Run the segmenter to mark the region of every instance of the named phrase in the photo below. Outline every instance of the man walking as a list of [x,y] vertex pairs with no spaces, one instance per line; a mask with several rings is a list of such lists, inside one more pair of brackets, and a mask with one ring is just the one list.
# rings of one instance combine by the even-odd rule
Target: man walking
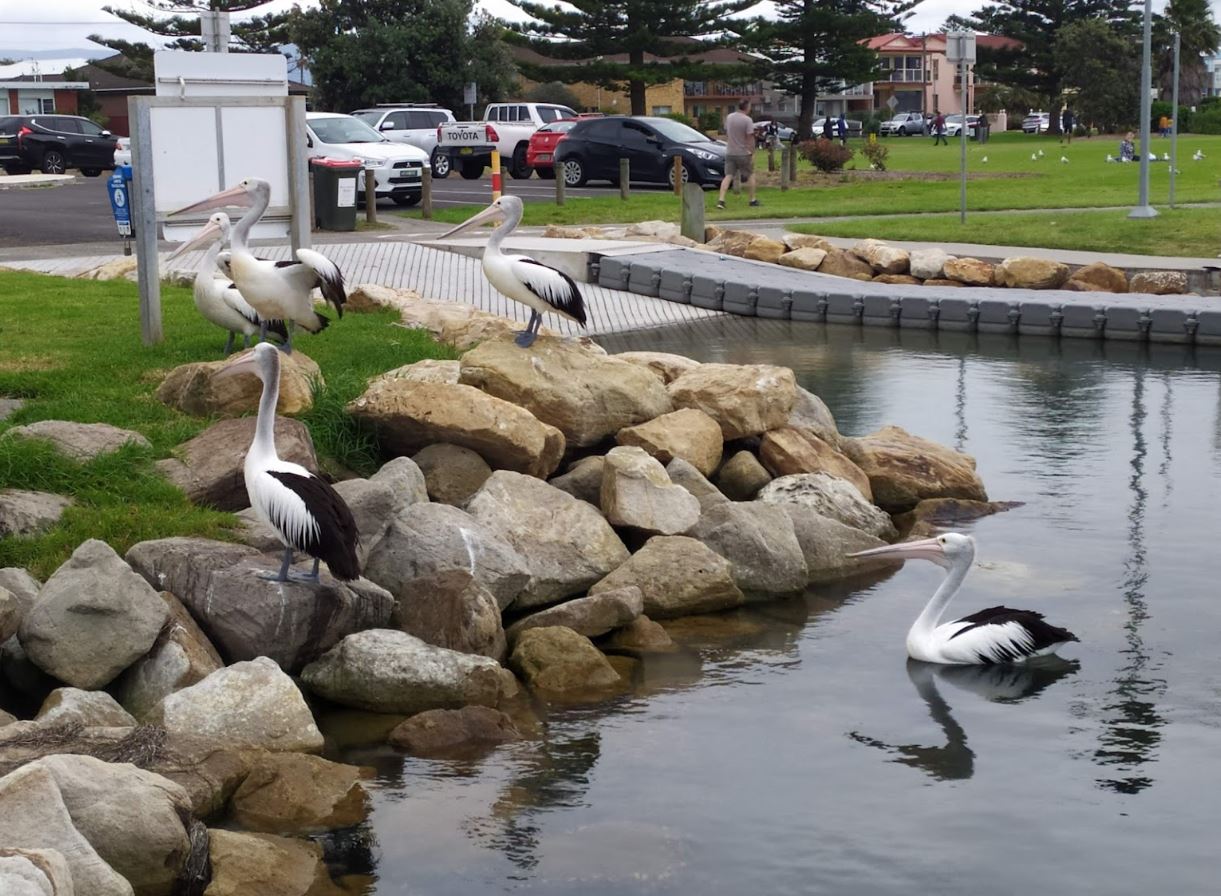
[[725,118],[725,126],[727,146],[726,159],[726,171],[721,183],[718,200],[716,205],[717,209],[724,209],[726,193],[736,175],[740,175],[748,188],[750,206],[758,206],[759,202],[755,196],[756,186],[753,169],[753,158],[755,142],[753,121],[747,112],[750,104],[748,100],[744,99],[738,103],[738,109]]
[[934,135],[934,146],[940,142],[943,145],[949,145],[946,136],[946,123],[944,113],[938,112],[933,121],[932,128]]
[[1075,122],[1075,116],[1069,107],[1065,106],[1061,114],[1061,144],[1066,143],[1071,144]]

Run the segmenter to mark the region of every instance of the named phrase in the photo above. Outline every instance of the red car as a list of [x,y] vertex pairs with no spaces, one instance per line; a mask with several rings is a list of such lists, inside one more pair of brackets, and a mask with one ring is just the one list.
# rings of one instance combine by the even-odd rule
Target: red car
[[554,162],[554,153],[556,145],[563,139],[571,128],[578,123],[578,119],[561,119],[542,126],[530,137],[526,154],[527,165],[535,170],[541,179],[553,179],[555,175]]

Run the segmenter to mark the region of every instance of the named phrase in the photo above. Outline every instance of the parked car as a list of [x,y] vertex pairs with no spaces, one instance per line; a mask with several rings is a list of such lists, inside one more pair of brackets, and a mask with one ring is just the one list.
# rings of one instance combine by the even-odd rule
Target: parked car
[[896,135],[900,136],[917,135],[923,135],[928,133],[928,127],[924,114],[920,112],[904,112],[896,115],[890,119],[881,123],[879,133],[884,136]]
[[380,104],[374,108],[357,110],[350,114],[364,121],[388,139],[416,146],[432,156],[438,141],[438,126],[455,120],[451,110],[432,104]]
[[[334,113],[307,112],[306,119],[308,158],[325,157],[360,161],[375,174],[375,192],[378,199],[389,198],[399,206],[411,206],[419,202],[422,195],[422,172],[429,163],[428,154],[413,145],[389,141],[363,121],[352,116]],[[364,196],[362,183],[357,192],[359,198]]]
[[27,174],[36,169],[52,174],[61,174],[70,168],[78,168],[86,177],[96,177],[105,169],[113,168],[116,138],[89,119],[70,115],[37,114],[0,117],[0,164],[8,174]]
[[633,181],[674,184],[674,157],[682,158],[682,181],[704,185],[718,183],[724,175],[726,144],[711,139],[699,131],[671,119],[659,117],[608,117],[579,121],[555,149],[555,164],[568,186],[581,186],[590,180],[605,180],[617,186],[619,182],[619,159],[628,158],[630,166],[630,176]]
[[757,143],[761,146],[765,145],[765,140],[769,127],[774,124],[776,125],[776,135],[780,142],[786,143],[792,141],[795,136],[795,129],[789,126],[770,120],[765,120],[754,123],[754,130]]
[[542,126],[530,137],[526,156],[527,164],[538,173],[541,179],[555,179],[554,156],[556,147],[566,136],[569,131],[578,123],[578,119],[562,119]]
[[1050,115],[1046,112],[1032,112],[1025,117],[1022,124],[1022,129],[1024,133],[1033,134],[1046,132],[1050,126]]
[[[857,120],[845,119],[847,134],[850,137],[860,137],[863,130],[863,125],[861,121]],[[819,118],[814,121],[812,127],[812,133],[815,138],[822,137],[825,125],[825,118]],[[837,118],[833,118],[832,123],[833,132],[838,136],[837,123]]]
[[434,153],[433,174],[437,177],[447,177],[451,168],[457,167],[463,178],[478,179],[490,161],[492,148],[497,148],[512,177],[519,179],[528,178],[532,171],[526,159],[530,136],[542,125],[563,119],[574,119],[580,116],[568,106],[546,103],[532,103],[489,103],[482,121],[447,123],[438,128],[438,151]]
[[[957,137],[961,135],[963,115],[959,114],[946,115],[945,122],[945,131],[947,137]],[[966,115],[968,138],[974,140],[980,119],[980,115]]]

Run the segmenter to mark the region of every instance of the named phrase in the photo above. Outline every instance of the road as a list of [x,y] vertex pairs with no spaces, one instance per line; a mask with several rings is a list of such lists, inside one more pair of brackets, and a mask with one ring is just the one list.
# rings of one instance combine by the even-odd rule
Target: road
[[[60,186],[25,189],[0,189],[0,249],[28,246],[65,245],[118,241],[105,188],[105,176]],[[482,180],[468,181],[456,175],[446,179],[433,181],[433,207],[483,204],[491,201],[490,177],[485,176]],[[553,201],[555,193],[554,181],[534,177],[524,181],[505,177],[505,192],[520,196],[526,202]],[[567,195],[572,197],[607,195],[613,188],[603,186],[567,190]],[[386,219],[398,208],[390,200],[381,200],[377,207]]]

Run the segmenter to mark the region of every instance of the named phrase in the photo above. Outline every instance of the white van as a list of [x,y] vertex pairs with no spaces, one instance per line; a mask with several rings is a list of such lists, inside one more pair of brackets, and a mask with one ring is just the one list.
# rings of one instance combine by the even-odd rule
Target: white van
[[[427,153],[411,145],[387,140],[363,121],[348,115],[336,113],[307,112],[306,119],[308,158],[325,157],[360,161],[375,173],[377,199],[389,198],[399,206],[411,206],[418,203],[422,195],[422,172],[430,164]],[[357,195],[363,197],[363,181]]]

